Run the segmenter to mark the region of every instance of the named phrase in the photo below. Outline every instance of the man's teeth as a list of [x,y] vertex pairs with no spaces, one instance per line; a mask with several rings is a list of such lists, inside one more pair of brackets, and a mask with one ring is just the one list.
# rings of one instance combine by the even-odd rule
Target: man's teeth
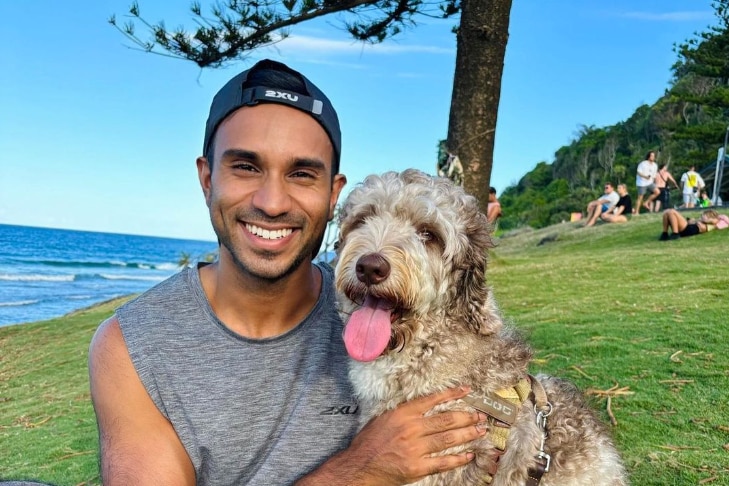
[[283,238],[291,234],[294,231],[291,229],[283,229],[270,231],[247,223],[246,227],[251,233],[259,237],[266,239],[271,239],[271,240]]

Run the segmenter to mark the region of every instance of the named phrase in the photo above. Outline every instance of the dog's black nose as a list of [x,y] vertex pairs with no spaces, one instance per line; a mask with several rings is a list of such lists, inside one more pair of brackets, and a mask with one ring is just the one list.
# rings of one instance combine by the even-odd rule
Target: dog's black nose
[[380,283],[388,277],[391,269],[389,263],[380,255],[376,253],[372,253],[363,256],[358,259],[356,266],[356,273],[358,280],[368,285],[372,285]]

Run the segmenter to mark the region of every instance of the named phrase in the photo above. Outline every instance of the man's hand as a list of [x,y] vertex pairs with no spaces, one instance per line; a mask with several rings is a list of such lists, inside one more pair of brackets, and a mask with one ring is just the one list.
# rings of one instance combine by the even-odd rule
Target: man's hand
[[487,430],[485,425],[486,415],[482,413],[444,412],[425,417],[425,414],[437,405],[464,397],[470,391],[466,388],[448,390],[402,404],[395,409],[371,420],[353,440],[349,448],[335,456],[315,472],[298,482],[299,486],[311,484],[346,485],[369,485],[386,486],[412,483],[428,475],[449,470],[466,464],[474,458],[473,452],[454,455],[431,456],[451,447],[471,441],[485,434]]

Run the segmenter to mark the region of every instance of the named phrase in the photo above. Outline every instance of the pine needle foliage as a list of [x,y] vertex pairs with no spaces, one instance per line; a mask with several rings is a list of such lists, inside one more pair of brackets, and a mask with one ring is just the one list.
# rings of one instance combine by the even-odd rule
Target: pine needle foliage
[[[445,18],[457,15],[460,11],[460,0],[433,2],[418,0],[227,0],[211,4],[207,13],[198,1],[191,3],[190,10],[195,27],[191,29],[183,27],[169,29],[163,21],[153,23],[142,15],[139,3],[135,1],[130,7],[123,23],[118,21],[116,15],[112,15],[108,21],[130,40],[134,47],[144,51],[194,62],[202,68],[219,67],[229,62],[245,59],[254,49],[274,44],[288,37],[292,26],[312,19],[338,14],[341,27],[350,33],[354,39],[371,43],[378,43],[398,34],[406,28],[415,26],[415,16],[420,15]],[[142,27],[144,34],[138,33],[138,27]]]

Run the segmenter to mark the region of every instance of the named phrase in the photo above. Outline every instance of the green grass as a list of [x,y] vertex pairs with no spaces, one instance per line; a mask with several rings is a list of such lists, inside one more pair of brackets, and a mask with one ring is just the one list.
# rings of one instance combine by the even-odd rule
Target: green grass
[[61,485],[99,485],[97,430],[89,393],[87,369],[87,351],[93,333],[99,323],[111,314],[120,301],[111,301],[61,318],[42,322],[0,328],[0,468],[0,479],[34,479]]
[[[675,241],[659,242],[660,215],[642,215],[623,225],[601,225],[588,229],[569,223],[498,240],[491,254],[488,278],[505,317],[526,332],[537,354],[532,369],[569,378],[586,391],[606,391],[615,386],[631,393],[611,396],[611,409],[618,425],[611,427],[635,485],[729,485],[729,327],[726,320],[729,309],[729,232],[715,232]],[[605,394],[590,395],[605,421],[609,422]],[[545,238],[554,240],[538,245]]]
[[[729,230],[673,241],[659,242],[660,215],[640,215],[627,224],[581,228],[569,223],[500,238],[490,256],[488,278],[506,319],[525,331],[536,352],[532,372],[546,372],[569,378],[585,390],[603,419],[609,423],[605,394],[612,387],[611,409],[617,423],[612,429],[634,485],[729,485],[729,274]],[[46,322],[0,328],[0,479],[32,478],[60,485],[98,485],[96,428],[89,398],[86,359],[89,341],[98,323],[111,314],[116,303],[110,303]],[[537,244],[546,237],[554,241]]]

